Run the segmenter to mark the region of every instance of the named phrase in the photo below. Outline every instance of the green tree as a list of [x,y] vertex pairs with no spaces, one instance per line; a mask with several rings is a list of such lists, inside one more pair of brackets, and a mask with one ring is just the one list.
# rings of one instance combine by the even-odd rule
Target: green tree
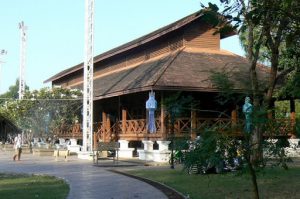
[[170,130],[169,138],[167,138],[171,141],[170,145],[171,151],[171,155],[170,159],[171,169],[174,169],[174,151],[175,149],[180,150],[185,145],[181,143],[186,143],[187,139],[183,137],[183,140],[176,140],[175,137],[175,122],[178,117],[186,110],[190,110],[193,104],[195,105],[193,98],[190,96],[183,96],[181,92],[177,92],[177,93],[171,95],[162,102],[164,103],[160,105],[165,107],[168,114],[168,127]]
[[[0,104],[4,103],[6,101],[4,100],[11,99],[18,99],[19,95],[18,93],[19,91],[19,79],[17,79],[14,85],[10,86],[8,91],[1,95],[0,96]],[[26,84],[25,89],[26,92],[29,91],[29,88]]]
[[72,90],[60,88],[43,88],[39,90],[35,90],[31,92],[27,92],[22,100],[6,100],[4,104],[2,104],[0,108],[0,112],[10,119],[10,120],[15,122],[17,126],[27,132],[31,132],[31,136],[52,137],[53,133],[56,128],[64,127],[66,131],[72,124],[79,120],[81,112],[81,91],[77,90]]
[[[280,76],[288,74],[293,71],[291,65],[286,64],[285,68],[280,66],[281,55],[287,55],[285,60],[294,61],[298,61],[296,49],[294,44],[299,43],[300,1],[286,0],[285,1],[277,0],[272,1],[266,0],[251,0],[247,1],[239,0],[219,0],[226,8],[219,13],[219,9],[216,5],[209,3],[208,7],[203,6],[204,8],[203,12],[206,19],[219,28],[219,32],[230,30],[228,27],[232,27],[237,28],[239,33],[246,33],[245,36],[247,42],[245,46],[247,57],[249,64],[250,82],[254,108],[253,117],[253,127],[252,131],[249,135],[245,135],[246,140],[248,140],[245,144],[245,155],[252,178],[255,196],[255,198],[259,198],[256,178],[255,169],[263,163],[263,158],[262,154],[264,140],[263,139],[263,133],[271,127],[268,123],[267,117],[268,110],[272,108],[275,86]],[[256,69],[259,67],[259,60],[264,60],[270,65],[269,70],[269,76],[264,87],[260,87]],[[294,84],[295,78],[291,78],[290,82]]]
[[[209,4],[209,7],[205,8],[204,11],[208,17],[219,22],[215,24],[220,27],[220,31],[227,28],[228,23],[233,23],[235,27],[239,28],[239,32],[247,32],[247,56],[249,63],[250,81],[254,107],[254,114],[257,122],[254,126],[250,141],[251,141],[253,147],[252,156],[252,161],[255,166],[259,165],[262,158],[262,143],[263,139],[262,135],[263,131],[261,124],[269,109],[271,109],[274,95],[274,91],[280,68],[280,49],[287,49],[289,48],[288,44],[298,41],[298,39],[300,12],[300,6],[298,1],[288,0],[284,1],[278,0],[271,1],[267,0],[253,0],[245,1],[235,0],[233,1],[225,0],[220,1],[225,4],[225,8],[221,13],[224,17],[220,17],[217,6],[213,4]],[[264,88],[260,87],[257,72],[258,62],[261,57],[262,50],[268,54],[267,59],[270,64],[269,75],[267,82]],[[290,69],[287,69],[283,74]]]

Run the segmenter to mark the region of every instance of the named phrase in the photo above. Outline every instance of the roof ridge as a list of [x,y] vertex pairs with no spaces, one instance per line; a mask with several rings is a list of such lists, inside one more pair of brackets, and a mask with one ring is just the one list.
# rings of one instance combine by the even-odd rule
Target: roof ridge
[[185,48],[186,47],[184,47],[180,49],[175,52],[174,51],[173,58],[171,55],[170,60],[166,61],[168,62],[166,63],[161,67],[163,68],[162,71],[156,80],[154,80],[151,86],[153,86],[157,83],[168,68],[171,64],[177,57]]

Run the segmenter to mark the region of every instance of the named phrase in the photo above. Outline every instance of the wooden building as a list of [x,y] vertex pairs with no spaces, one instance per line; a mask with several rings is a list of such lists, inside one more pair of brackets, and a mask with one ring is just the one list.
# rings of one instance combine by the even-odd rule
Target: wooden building
[[[140,156],[147,157],[146,152],[153,149],[158,144],[159,151],[167,150],[168,140],[170,133],[167,120],[167,113],[162,102],[171,95],[179,91],[186,96],[190,95],[199,102],[197,110],[193,109],[179,117],[175,123],[175,137],[189,136],[194,139],[198,131],[208,125],[232,126],[238,122],[238,108],[243,102],[239,100],[235,103],[221,105],[216,102],[219,90],[212,81],[212,74],[227,74],[233,84],[233,89],[238,93],[246,89],[249,84],[248,62],[246,58],[220,49],[220,43],[221,39],[231,36],[235,33],[219,33],[205,21],[203,15],[200,11],[186,17],[137,39],[94,57],[94,104],[95,140],[105,141],[118,140],[121,144],[121,148],[128,149],[128,154],[123,156],[130,156],[132,152],[131,146],[137,148],[141,147],[141,141],[144,145],[144,153],[140,151]],[[83,82],[83,62],[73,67],[63,71],[44,81],[51,82],[53,86],[57,85],[67,88],[82,88]],[[147,117],[145,104],[148,98],[148,94],[151,90],[155,91],[158,108],[156,112],[156,133],[147,133]],[[81,132],[78,124],[72,129],[65,132],[59,132],[60,136],[71,137],[81,137]],[[262,86],[269,70],[260,65],[257,72]],[[157,157],[152,154],[153,158]]]

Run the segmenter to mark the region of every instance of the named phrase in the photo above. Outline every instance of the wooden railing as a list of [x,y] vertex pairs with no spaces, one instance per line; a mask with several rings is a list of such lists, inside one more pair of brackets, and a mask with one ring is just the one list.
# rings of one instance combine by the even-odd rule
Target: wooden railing
[[[196,124],[193,128],[191,127],[192,119],[187,117],[185,118],[180,118],[176,119],[174,126],[174,132],[176,137],[189,136],[193,132],[202,132],[206,129],[212,129],[222,132],[234,131],[230,133],[234,135],[242,135],[244,123],[242,120],[233,122],[230,118],[196,118],[195,123]],[[139,119],[135,120],[118,121],[111,125],[106,123],[104,126],[102,122],[98,122],[94,124],[94,128],[95,136],[97,140],[108,141],[116,140],[120,137],[126,138],[131,136],[131,139],[142,139],[146,137],[149,138],[149,134],[147,131],[147,126],[146,119]],[[294,124],[289,118],[283,119],[270,120],[266,125],[265,131],[264,135],[269,137],[274,136],[284,136],[291,135],[294,131]],[[71,128],[62,128],[55,131],[55,136],[62,138],[75,138],[82,139],[82,130],[80,124],[76,124]],[[161,122],[160,118],[156,118],[155,122],[156,124],[157,132],[151,135],[150,137],[160,139],[162,135]],[[167,129],[165,134],[170,134],[170,126],[165,125]]]
[[116,135],[117,137],[119,127],[119,123],[116,123],[111,126],[103,125],[103,122],[96,122],[98,123],[94,123],[94,130],[96,139],[103,142],[108,142],[114,140],[118,139],[117,138]]
[[146,133],[147,131],[146,123],[146,119],[138,119],[136,120],[127,120],[125,121],[125,125],[123,129],[122,128],[122,133],[126,134],[129,133],[136,133],[134,134]]
[[270,137],[285,136],[292,136],[293,133],[294,135],[295,130],[295,128],[294,130],[295,125],[292,120],[291,120],[287,118],[283,118],[285,119],[280,119],[272,120],[268,121],[267,125],[266,126],[264,136]]
[[82,137],[82,132],[81,125],[77,123],[78,124],[74,124],[72,127],[62,126],[61,127],[54,130],[54,135],[59,138],[63,138],[67,139],[68,137],[68,139],[72,138],[81,139]]
[[209,128],[211,128],[223,130],[231,128],[232,124],[232,120],[228,118],[197,118],[196,122],[197,120],[196,130],[201,130],[199,131]]
[[[187,118],[189,117],[185,118],[179,118],[175,120],[174,126],[174,130],[175,134],[190,133],[191,131],[191,118]],[[171,133],[170,130],[169,133]]]

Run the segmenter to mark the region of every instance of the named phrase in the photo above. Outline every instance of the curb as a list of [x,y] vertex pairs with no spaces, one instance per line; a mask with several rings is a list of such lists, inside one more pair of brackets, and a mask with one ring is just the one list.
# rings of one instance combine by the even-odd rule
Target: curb
[[132,178],[142,181],[149,184],[157,189],[161,191],[170,199],[188,199],[183,194],[170,187],[166,185],[149,179],[136,176],[126,173],[116,170],[110,169],[112,170],[108,170],[108,171],[119,174]]

